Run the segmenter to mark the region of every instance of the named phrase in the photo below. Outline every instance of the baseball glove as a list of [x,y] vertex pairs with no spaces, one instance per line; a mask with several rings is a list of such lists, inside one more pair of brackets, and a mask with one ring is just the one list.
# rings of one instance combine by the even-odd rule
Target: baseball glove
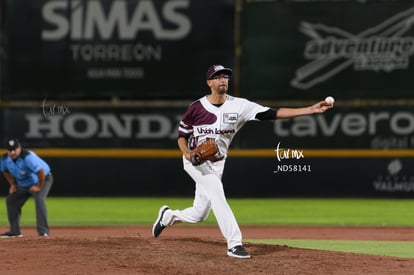
[[190,159],[191,163],[195,166],[197,166],[203,163],[207,160],[213,160],[218,150],[217,144],[215,143],[214,139],[208,139],[203,143],[201,144],[193,150],[190,154]]

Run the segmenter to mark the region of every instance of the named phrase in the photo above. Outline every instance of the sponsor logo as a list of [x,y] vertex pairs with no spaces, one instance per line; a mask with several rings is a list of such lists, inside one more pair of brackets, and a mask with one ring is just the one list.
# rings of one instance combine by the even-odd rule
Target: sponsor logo
[[178,134],[177,132],[178,126],[181,116],[175,117],[175,122],[173,119],[163,115],[147,114],[136,114],[124,113],[120,114],[102,113],[91,114],[85,113],[72,113],[66,116],[49,116],[46,120],[42,114],[25,113],[25,119],[28,123],[28,128],[24,135],[28,139],[61,139],[65,138],[76,139],[87,139],[91,138],[108,139],[120,138],[121,139],[176,139]]
[[371,137],[372,139],[369,145],[372,148],[405,148],[414,147],[414,113],[407,111],[380,111],[378,112],[361,112],[335,113],[332,117],[324,116],[309,116],[299,117],[289,120],[277,120],[273,122],[275,134],[281,137],[312,137],[323,136],[330,137],[334,136],[357,137]]
[[376,191],[385,192],[402,192],[409,193],[414,192],[414,176],[408,175],[402,173],[403,167],[403,162],[399,159],[392,159],[387,166],[387,173],[384,175],[379,175],[372,183],[373,187]]
[[306,22],[301,22],[300,31],[312,39],[305,44],[304,54],[305,58],[313,61],[298,69],[294,78],[291,82],[291,86],[301,89],[306,90],[318,84],[326,81],[342,71],[352,66],[355,71],[360,71],[367,70],[376,72],[380,71],[389,72],[399,69],[407,69],[409,66],[409,58],[414,52],[414,37],[410,36],[403,36],[406,32],[410,30],[414,21],[414,7],[399,13],[371,28],[365,30],[357,34],[353,34],[339,28],[329,26],[322,24],[313,24]]
[[[44,100],[43,107],[37,112],[28,110],[21,114],[12,110],[10,116],[15,118],[22,115],[21,134],[32,139],[55,138],[70,138],[74,139],[93,138],[102,138],[137,139],[135,138],[173,139],[177,137],[179,123],[182,117],[181,113],[161,114],[138,113],[112,110],[104,112],[82,112],[78,110],[69,109],[65,106],[58,106]],[[263,124],[255,134],[261,136],[270,131],[280,138],[303,138],[336,137],[356,139],[365,147],[377,149],[402,148],[414,148],[414,113],[404,110],[397,110],[340,112],[327,116],[313,116],[299,117],[289,120],[277,120],[270,123]],[[231,129],[200,126],[195,129],[195,135],[224,134],[236,134],[236,129]]]
[[69,38],[73,41],[78,40],[88,40],[99,39],[103,41],[107,41],[117,37],[121,40],[134,40],[142,33],[151,33],[156,40],[180,40],[187,36],[191,30],[191,21],[185,13],[189,6],[190,0],[181,0],[163,1],[161,6],[155,4],[155,1],[128,1],[124,0],[110,1],[92,0],[88,1],[78,0],[69,1],[63,0],[46,1],[42,8],[42,16],[46,25],[41,34],[42,40],[47,41],[58,41]]
[[[86,139],[91,138],[106,139],[177,139],[179,124],[183,114],[166,115],[156,114],[113,113],[96,113],[74,112],[65,107],[51,105],[44,101],[45,108],[40,114],[27,112],[24,115],[24,119],[27,123],[27,127],[24,131],[24,136],[28,139]],[[198,127],[195,131],[200,135],[206,134],[227,135],[236,133],[236,129],[224,129],[216,128]]]
[[[41,34],[41,39],[46,43],[69,41],[69,49],[73,62],[79,62],[94,65],[87,67],[85,76],[90,79],[142,79],[146,77],[146,72],[144,68],[145,62],[161,62],[163,57],[163,48],[159,41],[178,41],[187,37],[191,33],[192,23],[188,14],[190,0],[177,0],[163,1],[147,0],[143,1],[135,0],[130,1],[124,0],[111,1],[95,0],[84,1],[80,0],[67,1],[63,0],[45,1],[42,7],[43,28]],[[131,64],[141,64],[138,66],[131,66]],[[101,64],[107,64],[106,68]]]
[[238,118],[238,113],[224,113],[223,116],[223,122],[225,123],[232,124],[237,122]]

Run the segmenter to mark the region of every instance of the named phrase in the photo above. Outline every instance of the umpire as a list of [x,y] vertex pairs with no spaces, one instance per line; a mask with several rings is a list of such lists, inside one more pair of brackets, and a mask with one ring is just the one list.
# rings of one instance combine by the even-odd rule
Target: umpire
[[20,229],[20,224],[21,210],[25,202],[32,196],[35,201],[37,228],[38,235],[46,237],[49,236],[49,228],[47,218],[47,209],[45,201],[53,183],[53,178],[49,165],[37,155],[33,152],[22,148],[19,142],[15,137],[7,141],[8,152],[2,155],[1,164],[0,169],[3,173],[10,186],[6,202],[7,206],[8,219],[10,226],[10,231],[0,235],[1,238],[22,237]]

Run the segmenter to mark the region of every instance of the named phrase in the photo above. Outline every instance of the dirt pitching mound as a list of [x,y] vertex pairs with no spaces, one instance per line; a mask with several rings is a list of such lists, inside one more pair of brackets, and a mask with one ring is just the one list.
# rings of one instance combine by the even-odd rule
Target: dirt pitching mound
[[[123,227],[53,228],[53,233],[49,238],[37,237],[33,228],[23,228],[24,238],[0,239],[0,258],[1,274],[230,274],[377,274],[414,274],[414,259],[346,253],[294,248],[285,246],[245,243],[246,248],[252,255],[252,259],[236,259],[226,256],[226,244],[216,227],[178,226],[166,229],[159,238],[152,238],[150,227]],[[392,240],[400,239],[408,240],[414,237],[412,228],[393,228],[393,232],[386,228],[346,228],[318,227],[305,228],[295,227],[246,227],[242,228],[245,238],[299,238],[303,235],[308,235],[308,238],[317,238],[316,232],[320,234],[320,239],[325,239],[337,235],[343,237],[348,233],[357,234],[344,239],[360,239],[371,231],[370,237],[377,236],[382,231],[385,239],[393,235]]]

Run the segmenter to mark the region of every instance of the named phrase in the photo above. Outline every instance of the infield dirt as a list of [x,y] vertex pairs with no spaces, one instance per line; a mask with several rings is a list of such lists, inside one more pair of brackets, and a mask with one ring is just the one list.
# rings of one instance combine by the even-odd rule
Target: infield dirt
[[[50,237],[37,237],[34,228],[28,227],[22,229],[23,238],[0,239],[0,274],[287,274],[414,274],[414,259],[326,251],[294,248],[285,246],[245,243],[245,247],[252,255],[252,259],[236,259],[226,256],[226,244],[216,226],[201,226],[179,225],[165,230],[159,238],[153,238],[149,226],[112,227],[53,227]],[[414,241],[414,228],[364,227],[336,227],[248,226],[241,228],[245,239],[328,239]],[[0,228],[6,231],[6,227]]]

